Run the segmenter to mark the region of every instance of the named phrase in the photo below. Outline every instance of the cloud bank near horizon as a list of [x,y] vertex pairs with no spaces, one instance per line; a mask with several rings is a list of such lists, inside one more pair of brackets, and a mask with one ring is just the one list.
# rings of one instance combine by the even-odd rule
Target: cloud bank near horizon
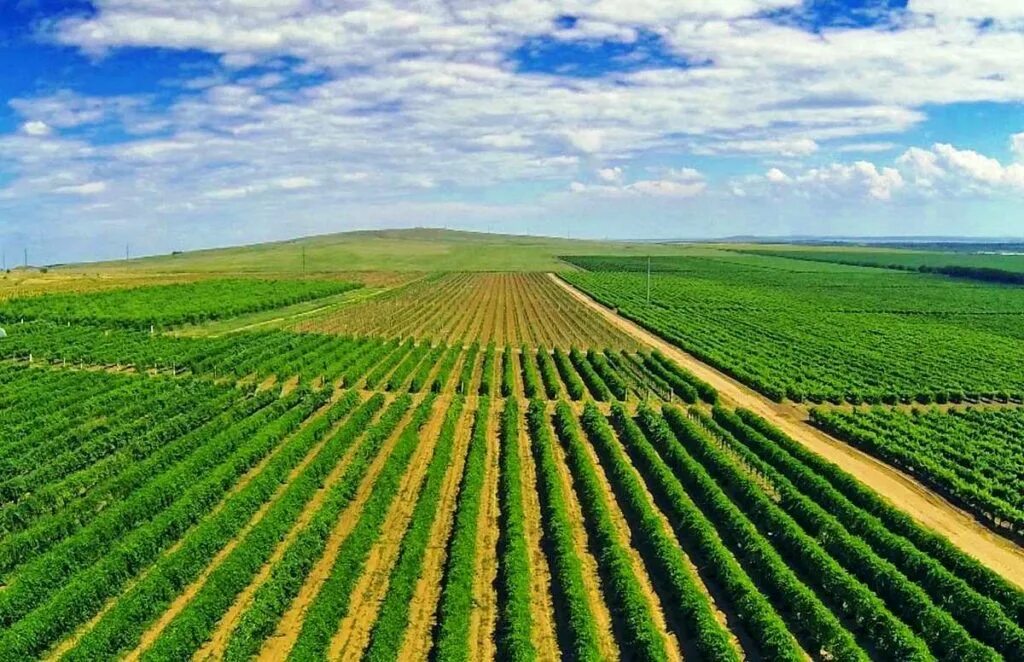
[[113,255],[126,240],[152,251],[261,240],[358,227],[433,225],[599,237],[716,236],[731,234],[1024,234],[1024,5],[1004,0],[964,3],[941,0],[582,0],[555,2],[532,0],[320,3],[312,0],[179,0],[103,0],[59,4],[29,2],[17,16],[31,37],[9,37],[2,58],[33,55],[45,62],[27,82],[0,84],[8,106],[0,120],[0,228],[5,244],[30,244],[60,260]]

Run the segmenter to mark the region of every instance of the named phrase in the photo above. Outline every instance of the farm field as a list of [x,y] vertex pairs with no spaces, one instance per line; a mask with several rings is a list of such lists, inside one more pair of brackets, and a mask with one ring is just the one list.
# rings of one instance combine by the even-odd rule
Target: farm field
[[458,337],[473,342],[568,348],[572,346],[631,348],[637,346],[633,340],[590,311],[580,306],[543,274],[499,273],[449,273],[429,276],[360,304],[335,309],[321,316],[310,316],[295,326],[295,330],[351,334],[371,334],[441,340]]
[[[1012,538],[1019,509],[1020,374],[1011,359],[1021,338],[1009,321],[1024,313],[1024,299],[1013,289],[913,273],[727,252],[716,248],[664,246],[652,261],[652,305],[646,303],[646,257],[572,257],[562,274],[454,271],[292,279],[192,273],[188,283],[14,298],[0,349],[0,659],[86,660],[550,660],[1015,660],[1024,658],[1024,550]],[[879,399],[876,408],[772,403],[721,372],[767,392],[799,385],[804,400]],[[842,345],[813,316],[843,321],[846,339],[924,329],[903,344]],[[992,400],[997,406],[909,411],[925,395],[931,400]],[[870,477],[846,461],[858,448],[878,457]],[[702,344],[723,352],[695,359],[679,353]],[[916,479],[913,500],[886,484]],[[941,327],[948,349],[930,349]],[[621,319],[583,294],[619,308]],[[627,317],[666,339],[655,342]]]
[[804,247],[797,249],[785,247],[746,247],[740,250],[749,253],[815,261],[942,273],[958,277],[1024,283],[1024,255],[1020,254],[1020,245],[1015,245],[1010,249],[1011,253],[1001,254],[998,247],[980,247],[985,253],[917,250],[906,250],[852,247],[838,250],[821,247]]
[[[476,366],[471,393],[332,390],[256,391],[189,378],[147,377],[21,366],[5,367],[5,418],[3,519],[0,653],[8,660],[47,654],[69,659],[227,657],[392,659],[398,654],[511,658],[545,650],[596,660],[631,648],[665,660],[693,650],[708,658],[799,657],[812,650],[843,659],[881,650],[894,659],[1013,658],[1023,641],[1024,594],[805,451],[756,416],[703,405],[688,409],[616,403],[609,408],[486,392],[486,361]],[[28,442],[15,432],[37,420],[42,392],[85,393],[49,404],[46,427],[65,430],[20,462],[15,452]],[[430,531],[441,535],[443,558],[427,554]],[[164,403],[165,414],[138,418],[131,410],[153,411],[151,400]],[[90,428],[97,417],[135,428],[134,435],[117,426]],[[533,619],[536,604],[568,618]],[[535,565],[551,579],[547,586],[529,582]],[[405,360],[380,377],[392,384]],[[414,637],[426,617],[429,640]]]
[[811,410],[812,421],[821,428],[920,477],[968,509],[1014,531],[1024,531],[1024,428],[1024,409],[987,410],[982,408],[957,408],[946,411],[924,409],[907,412],[876,408],[849,412],[824,409]]
[[775,256],[735,256],[654,258],[650,305],[647,301],[646,260],[611,258],[571,258],[575,265],[592,270],[561,274],[563,278],[627,317],[656,332],[693,355],[778,400],[889,403],[919,401],[924,403],[986,399],[1019,400],[1024,396],[1024,374],[1020,360],[1020,323],[1024,309],[1024,289],[958,281],[938,276],[791,260]]
[[38,296],[13,298],[0,305],[0,320],[8,322],[20,320],[44,319],[56,322],[94,323],[135,328],[164,327],[234,316],[244,313],[278,307],[340,293],[357,288],[359,284],[318,280],[288,281],[211,279],[182,284],[145,286],[78,294],[49,293]]

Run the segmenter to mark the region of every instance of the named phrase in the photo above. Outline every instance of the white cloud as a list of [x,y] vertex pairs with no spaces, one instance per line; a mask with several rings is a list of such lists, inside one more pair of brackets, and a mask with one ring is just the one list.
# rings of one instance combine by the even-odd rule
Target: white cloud
[[808,156],[818,151],[819,147],[816,141],[808,138],[795,137],[786,139],[723,140],[710,145],[696,148],[694,152],[700,154],[759,154],[792,157]]
[[897,147],[896,143],[888,142],[856,142],[839,146],[836,151],[840,153],[872,153],[889,151]]
[[1011,136],[1011,148],[1018,160],[1024,161],[1024,132]]
[[45,136],[51,134],[52,130],[45,122],[39,121],[29,121],[21,124],[21,129],[25,134],[33,136]]
[[570,183],[569,191],[576,194],[588,194],[609,197],[625,197],[632,196],[682,198],[690,198],[698,196],[706,191],[707,183],[703,175],[697,170],[690,168],[667,170],[662,178],[638,180],[630,183],[623,183],[621,168],[611,168],[598,171],[598,178],[604,183],[598,184],[586,184],[577,181]]
[[566,138],[571,146],[584,153],[591,153],[598,152],[603,146],[605,137],[605,133],[598,129],[579,129],[566,132]]
[[967,191],[972,193],[1006,190],[1024,190],[1024,164],[1016,163],[1005,165],[995,159],[971,150],[959,149],[950,144],[938,143],[928,150],[912,147],[897,160],[898,164],[908,169],[917,179],[918,183],[930,187],[942,185],[951,193]]
[[102,181],[95,181],[76,185],[71,185],[59,187],[53,190],[53,193],[86,196],[95,195],[106,191],[107,187],[106,183]]
[[[303,208],[338,209],[348,205],[414,204],[434,188],[472,203],[478,191],[525,183],[515,191],[563,191],[576,179],[581,199],[663,199],[740,191],[752,205],[760,194],[872,200],[929,191],[936,195],[1017,191],[1018,168],[958,148],[910,150],[893,163],[882,153],[928,117],[922,107],[962,102],[1024,103],[1024,32],[1012,28],[1024,12],[1016,1],[913,0],[899,30],[826,28],[818,34],[752,17],[766,9],[803,6],[799,0],[564,0],[467,0],[456,3],[389,1],[349,3],[291,0],[178,0],[94,0],[95,14],[58,22],[49,36],[97,55],[130,45],[206,51],[216,62],[161,82],[161,94],[98,98],[62,91],[9,102],[23,128],[0,138],[5,197],[31,205],[34,196],[98,181],[120,194],[98,218],[141,218],[153,210],[213,218],[248,218],[256,208],[274,224],[302,196]],[[658,34],[673,54],[713,65],[690,68],[657,67],[590,78],[522,73],[508,55],[529,38],[636,40],[643,29]],[[743,171],[768,172],[759,178],[715,181],[657,168],[695,154],[735,156]],[[581,17],[573,28],[558,30],[553,20],[563,13]],[[829,165],[835,153],[869,160]],[[1010,143],[1023,163],[1024,139],[1018,134]],[[38,121],[54,132],[32,134],[27,125]],[[980,31],[978,21],[989,15],[998,23]],[[129,139],[111,145],[106,130]]]
[[295,190],[315,187],[319,185],[318,180],[307,177],[297,176],[299,177],[290,177],[278,179],[273,183],[279,188],[285,190]]
[[807,195],[823,195],[833,197],[846,198],[852,196],[865,196],[871,199],[886,201],[891,199],[894,192],[902,188],[905,182],[899,171],[889,167],[878,168],[875,164],[865,161],[858,161],[851,164],[835,163],[790,175],[777,168],[771,168],[762,179],[777,187],[783,187]]
[[505,134],[489,134],[476,139],[477,143],[483,146],[501,149],[505,149],[524,148],[532,145],[532,141],[520,134],[514,132]]

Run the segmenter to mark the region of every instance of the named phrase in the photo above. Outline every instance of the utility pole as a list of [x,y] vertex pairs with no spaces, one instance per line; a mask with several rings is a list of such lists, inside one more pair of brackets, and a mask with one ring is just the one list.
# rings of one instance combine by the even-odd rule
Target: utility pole
[[306,249],[304,243],[301,248],[302,262],[302,272],[304,276],[306,272]]
[[651,299],[651,258],[652,257],[648,256],[647,265],[647,302],[649,306]]
[[28,266],[28,258],[27,247],[25,247],[24,250],[24,267],[27,268]]
[[125,251],[125,260],[126,262],[130,261],[130,244],[126,242]]

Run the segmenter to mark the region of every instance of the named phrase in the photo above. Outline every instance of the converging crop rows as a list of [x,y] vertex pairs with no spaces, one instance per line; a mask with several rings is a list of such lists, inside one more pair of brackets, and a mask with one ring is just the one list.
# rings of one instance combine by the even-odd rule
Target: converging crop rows
[[488,273],[453,273],[432,275],[360,304],[334,309],[324,315],[302,321],[295,328],[302,331],[379,335],[439,340],[446,342],[487,343],[568,348],[572,346],[629,349],[637,347],[633,340],[575,301],[542,274]]
[[[1018,659],[1024,650],[1024,594],[752,414],[709,405],[596,405],[587,394],[580,403],[455,392],[450,384],[437,392],[298,389],[284,395],[195,379],[7,366],[0,370],[5,389],[0,547],[0,659],[189,659],[544,659],[554,656],[598,660],[627,654],[645,659]],[[48,401],[39,435],[47,440],[22,459],[26,433],[39,421],[46,392],[85,394]]]

